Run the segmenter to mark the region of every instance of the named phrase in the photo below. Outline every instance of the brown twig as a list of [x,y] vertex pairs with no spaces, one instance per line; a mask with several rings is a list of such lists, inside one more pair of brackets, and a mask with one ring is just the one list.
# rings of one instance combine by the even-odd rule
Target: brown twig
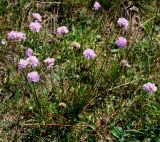
[[67,127],[71,127],[72,125],[58,124],[43,124],[39,123],[36,123],[32,124],[23,124],[21,125],[29,127],[34,126],[60,126]]
[[126,100],[124,100],[120,106],[120,108],[115,111],[115,112],[110,115],[109,119],[110,121],[119,113],[120,109],[121,109],[125,106],[126,102]]

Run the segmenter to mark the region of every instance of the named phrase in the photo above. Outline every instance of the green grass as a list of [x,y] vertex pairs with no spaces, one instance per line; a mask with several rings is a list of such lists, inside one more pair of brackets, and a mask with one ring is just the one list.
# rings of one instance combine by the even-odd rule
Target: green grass
[[[107,141],[111,142],[115,141],[120,142],[160,142],[160,97],[159,80],[160,76],[159,72],[160,66],[160,26],[159,1],[143,0],[138,0],[130,2],[118,0],[112,1],[100,0],[102,7],[99,11],[92,11],[94,0],[87,1],[73,0],[48,2],[44,1],[39,2],[24,0],[17,1],[1,0],[0,13],[0,39],[6,39],[6,45],[0,45],[0,114],[0,141],[9,142],[15,141],[36,142],[50,142],[54,141],[59,142],[88,142]],[[24,52],[29,47],[33,50],[34,54],[40,61],[40,66],[34,68],[27,68],[21,71],[18,70],[17,66],[20,59],[25,58]],[[36,33],[31,32],[28,27],[29,23],[33,21],[32,13],[37,12],[42,15],[42,28],[40,32]],[[9,42],[6,37],[8,32],[14,30],[25,32],[27,37],[23,43]],[[154,94],[150,95],[144,92],[142,85],[150,81],[155,83],[158,89]],[[127,32],[122,31],[117,25],[117,21],[120,16],[128,18],[130,24]],[[32,71],[37,71],[40,75],[41,79],[39,83],[32,84],[27,81],[27,74]],[[119,36],[123,36],[127,38],[128,43],[126,48],[122,49],[115,48],[115,41]],[[94,49],[97,55],[96,59],[87,60],[82,56],[83,50],[89,48]],[[55,33],[56,28],[63,25],[69,27],[69,33],[63,36],[56,36]],[[56,59],[54,67],[50,69],[45,68],[44,60],[48,57],[52,57]],[[70,49],[70,46],[73,41],[80,42],[81,48],[77,50]],[[123,59],[127,60],[130,66],[124,69],[119,65]],[[139,12],[131,12],[129,9],[133,6],[139,7]],[[62,102],[66,103],[66,108],[58,105]]]

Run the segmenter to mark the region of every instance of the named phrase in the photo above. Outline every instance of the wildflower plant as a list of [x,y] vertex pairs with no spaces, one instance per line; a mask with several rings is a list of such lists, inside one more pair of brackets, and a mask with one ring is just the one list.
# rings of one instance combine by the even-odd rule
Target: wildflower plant
[[[67,1],[51,3],[47,1],[43,2],[39,1],[34,3],[28,4],[29,3],[21,0],[21,4],[15,5],[16,9],[11,5],[5,6],[8,10],[5,15],[7,21],[4,30],[2,30],[2,35],[1,39],[6,39],[6,44],[0,44],[0,61],[1,66],[0,77],[0,98],[2,109],[2,128],[2,140],[7,141],[95,141],[157,141],[159,137],[159,74],[159,42],[157,33],[158,25],[157,11],[153,12],[149,12],[141,19],[141,23],[133,23],[135,17],[140,17],[139,14],[129,10],[130,6],[128,2],[123,2],[119,0],[115,2],[102,0],[89,2],[83,0],[75,2]],[[132,1],[133,5],[141,5],[138,2]],[[12,17],[12,15],[17,16],[17,12],[20,17]],[[17,22],[10,22],[16,18]],[[13,130],[9,125],[13,123]],[[9,15],[9,10],[14,13]],[[101,9],[101,12],[94,12]],[[2,15],[3,20],[2,25],[5,19]],[[15,28],[15,32],[10,30]],[[148,80],[152,81],[147,83]]]

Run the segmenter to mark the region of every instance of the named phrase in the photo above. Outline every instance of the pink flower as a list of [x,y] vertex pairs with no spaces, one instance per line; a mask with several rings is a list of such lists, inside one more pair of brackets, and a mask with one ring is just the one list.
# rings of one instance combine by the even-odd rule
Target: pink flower
[[58,27],[56,33],[57,35],[61,35],[65,34],[69,32],[68,28],[65,26],[60,26],[62,27]]
[[16,31],[12,31],[8,33],[7,38],[10,40],[14,40],[16,38],[17,34],[17,32]]
[[92,58],[96,58],[96,54],[94,50],[90,49],[87,49],[83,51],[83,54],[84,58],[88,59]]
[[44,60],[45,64],[49,67],[47,68],[51,68],[53,66],[55,62],[55,58],[48,58]]
[[30,66],[32,67],[36,67],[40,64],[38,58],[35,56],[31,56],[27,58],[27,62],[28,61]]
[[93,10],[97,10],[101,7],[100,3],[96,1],[94,4]]
[[157,88],[155,84],[150,82],[147,83],[143,85],[143,90],[149,93],[150,94],[151,94],[157,91]]
[[119,20],[117,22],[119,26],[126,30],[127,30],[129,23],[127,19],[123,18],[119,18]]
[[18,69],[21,69],[19,70],[26,68],[28,66],[29,62],[27,60],[21,59],[20,60],[18,64]]
[[34,19],[38,21],[39,22],[41,22],[42,21],[41,16],[39,13],[33,13],[32,15]]
[[31,56],[32,56],[33,50],[31,48],[27,48],[25,52],[25,54],[27,58]]
[[122,37],[119,37],[116,41],[115,43],[118,48],[122,48],[126,47],[127,43],[127,42],[126,38]]
[[40,78],[39,74],[37,73],[39,72],[34,71],[29,73],[28,72],[27,78],[29,82],[39,82]]
[[13,31],[9,32],[7,36],[8,40],[12,40],[19,41],[20,42],[25,40],[26,38],[26,37],[25,33]]
[[37,22],[31,22],[29,26],[30,30],[33,32],[39,32],[41,28],[41,24],[40,23],[36,21]]

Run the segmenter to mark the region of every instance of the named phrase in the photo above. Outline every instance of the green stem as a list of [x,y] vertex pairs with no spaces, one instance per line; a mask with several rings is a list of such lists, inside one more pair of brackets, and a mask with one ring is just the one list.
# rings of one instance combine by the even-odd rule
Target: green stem
[[38,98],[35,87],[35,84],[30,84],[32,92],[32,93],[36,106],[38,106],[38,111],[39,111],[41,115],[43,115],[40,102],[39,102]]

